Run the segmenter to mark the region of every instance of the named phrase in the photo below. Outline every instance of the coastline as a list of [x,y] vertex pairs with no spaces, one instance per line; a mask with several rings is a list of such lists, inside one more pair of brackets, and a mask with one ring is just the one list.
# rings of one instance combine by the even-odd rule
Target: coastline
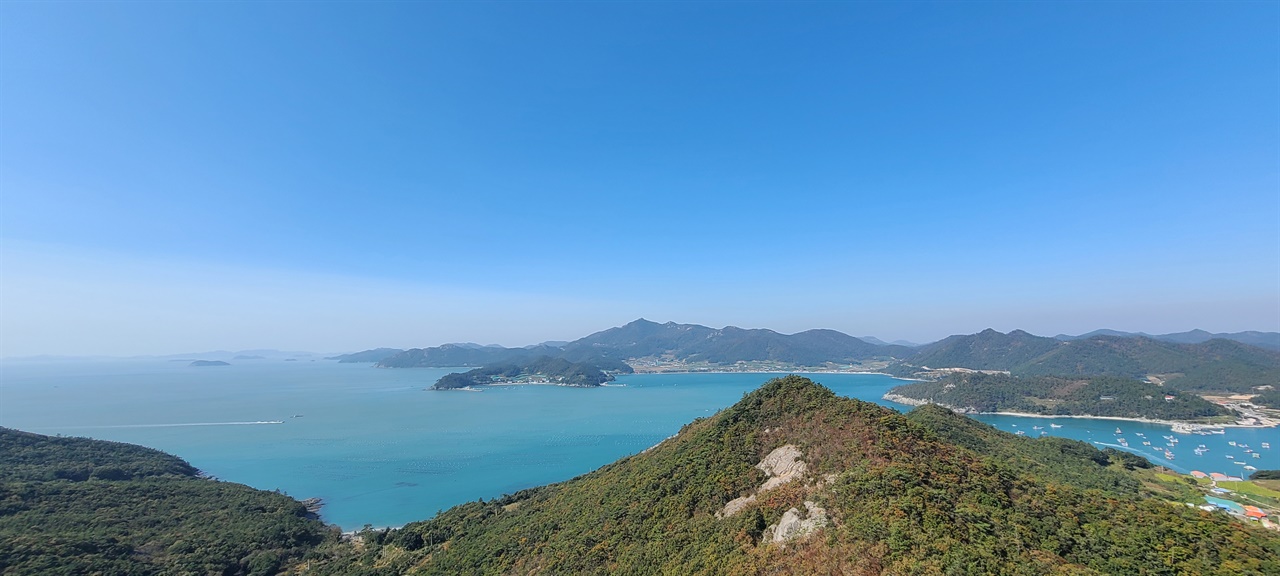
[[810,369],[794,370],[645,370],[637,369],[633,374],[785,374],[805,375],[810,374],[840,374],[863,375],[876,375],[887,376],[898,380],[911,381],[930,381],[922,379],[899,376],[883,372],[873,371],[839,370]]
[[956,407],[923,399],[907,397],[895,394],[885,394],[882,399],[901,404],[913,406],[918,406],[928,404],[935,404],[956,412],[968,415],[995,415],[1034,418],[1057,419],[1062,418],[1124,421],[1171,426],[1178,433],[1192,433],[1195,429],[1212,428],[1275,428],[1279,423],[1272,421],[1256,424],[1242,424],[1238,423],[1224,424],[1208,424],[1196,422],[1157,419],[1141,417],[1125,417],[1086,415],[1052,415],[1006,411],[976,412],[967,411]]
[[[799,375],[842,374],[851,375],[874,375],[885,376],[898,380],[915,382],[928,380],[893,375],[888,373],[871,371],[833,370],[823,370],[808,369],[804,370],[652,370],[638,370],[633,373],[637,375],[666,374],[674,375],[687,374],[759,374],[782,375],[794,374]],[[444,391],[457,390],[471,392],[483,392],[484,388],[502,386],[555,386],[573,388],[627,387],[627,384],[615,384],[611,381],[594,386],[589,386],[549,382],[494,382],[476,386],[470,386],[455,388],[440,388],[428,387],[429,391]],[[897,401],[903,404],[910,404],[910,402]]]

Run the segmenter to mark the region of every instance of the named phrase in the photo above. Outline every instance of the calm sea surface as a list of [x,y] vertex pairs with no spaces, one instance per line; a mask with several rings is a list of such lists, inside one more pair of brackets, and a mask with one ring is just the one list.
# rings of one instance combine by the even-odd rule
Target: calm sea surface
[[[613,386],[591,389],[538,386],[493,387],[481,392],[430,392],[423,390],[450,369],[375,369],[366,364],[340,364],[330,361],[239,361],[224,367],[189,367],[187,363],[150,360],[67,363],[6,362],[0,365],[0,425],[39,433],[81,436],[141,444],[179,455],[210,475],[262,489],[278,489],[298,498],[324,498],[323,518],[350,531],[364,525],[394,526],[425,518],[456,504],[571,478],[660,442],[688,422],[729,406],[776,374],[687,374],[623,376]],[[1041,432],[1115,446],[1118,426],[1134,451],[1177,470],[1247,474],[1237,460],[1262,469],[1280,468],[1280,431],[1229,429],[1224,436],[1173,435],[1181,441],[1171,449],[1163,436],[1172,434],[1168,427],[1115,421],[981,416],[980,420],[1007,431]],[[840,394],[904,410],[910,408],[883,401],[879,397],[901,381],[881,375],[817,374],[809,376]],[[1248,444],[1260,458],[1228,444]],[[1201,457],[1192,450],[1202,443],[1211,449]],[[1171,462],[1164,458],[1165,447],[1175,455]]]

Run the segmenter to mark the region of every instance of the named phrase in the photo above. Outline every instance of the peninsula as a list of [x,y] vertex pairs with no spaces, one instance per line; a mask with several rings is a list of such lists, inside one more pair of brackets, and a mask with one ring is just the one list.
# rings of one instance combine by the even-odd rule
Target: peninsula
[[1148,381],[1102,376],[1087,377],[1015,376],[999,372],[950,369],[936,372],[942,375],[936,380],[915,382],[895,387],[884,395],[884,399],[908,405],[937,404],[961,413],[991,413],[1028,416],[1088,417],[1136,420],[1180,425],[1188,431],[1196,427],[1244,426],[1257,427],[1276,426],[1276,421],[1259,410],[1235,404],[1215,404],[1191,393],[1169,389]]

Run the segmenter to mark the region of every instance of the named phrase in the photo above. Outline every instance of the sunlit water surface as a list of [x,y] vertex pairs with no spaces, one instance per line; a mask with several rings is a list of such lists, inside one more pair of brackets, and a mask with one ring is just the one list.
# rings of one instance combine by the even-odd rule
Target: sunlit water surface
[[[683,374],[622,376],[613,386],[589,389],[536,386],[491,387],[482,392],[431,392],[423,390],[451,369],[375,369],[366,364],[340,364],[330,361],[239,361],[224,367],[190,367],[186,363],[152,360],[63,363],[6,362],[0,365],[0,425],[45,434],[73,435],[141,444],[179,455],[212,476],[264,489],[278,489],[298,498],[324,498],[323,518],[348,530],[366,525],[394,526],[429,517],[450,506],[571,478],[658,443],[695,418],[713,415],[777,374]],[[1174,435],[1181,441],[1171,448],[1162,436],[1172,434],[1167,426],[1098,420],[982,416],[978,419],[1007,431],[1040,432],[1114,446],[1119,426],[1131,449],[1175,470],[1247,474],[1237,460],[1262,469],[1280,468],[1280,434],[1275,430],[1229,430],[1224,436]],[[810,377],[841,394],[904,410],[910,408],[880,400],[881,394],[903,382],[883,375],[815,374]],[[1227,444],[1248,444],[1261,458]],[[1202,443],[1211,450],[1199,457],[1192,450]],[[1264,440],[1274,445],[1270,451],[1259,447]],[[1164,457],[1166,447],[1175,455],[1171,462]],[[1141,431],[1153,446],[1142,446]]]

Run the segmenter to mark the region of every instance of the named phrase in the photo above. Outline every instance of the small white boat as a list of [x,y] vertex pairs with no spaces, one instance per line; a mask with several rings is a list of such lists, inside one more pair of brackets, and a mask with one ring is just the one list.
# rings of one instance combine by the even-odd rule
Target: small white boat
[[1149,441],[1144,441],[1143,444],[1145,446],[1151,446],[1151,442]]
[[1245,471],[1246,470],[1255,471],[1258,469],[1256,467],[1249,465],[1244,466]]
[[1231,446],[1235,446],[1238,444],[1234,441],[1230,441],[1227,443]]
[[1116,435],[1122,434],[1122,432],[1120,428],[1116,428],[1115,433]]
[[1063,425],[1054,424],[1050,424],[1050,427],[1053,428],[1061,428],[1062,426]]
[[1020,430],[1016,432],[1016,435],[1023,436],[1025,435],[1025,432]]
[[1260,453],[1256,453],[1256,452],[1252,454],[1253,458],[1260,458]]
[[1266,449],[1270,449],[1271,445],[1267,442],[1262,442],[1261,445],[1262,448]]

